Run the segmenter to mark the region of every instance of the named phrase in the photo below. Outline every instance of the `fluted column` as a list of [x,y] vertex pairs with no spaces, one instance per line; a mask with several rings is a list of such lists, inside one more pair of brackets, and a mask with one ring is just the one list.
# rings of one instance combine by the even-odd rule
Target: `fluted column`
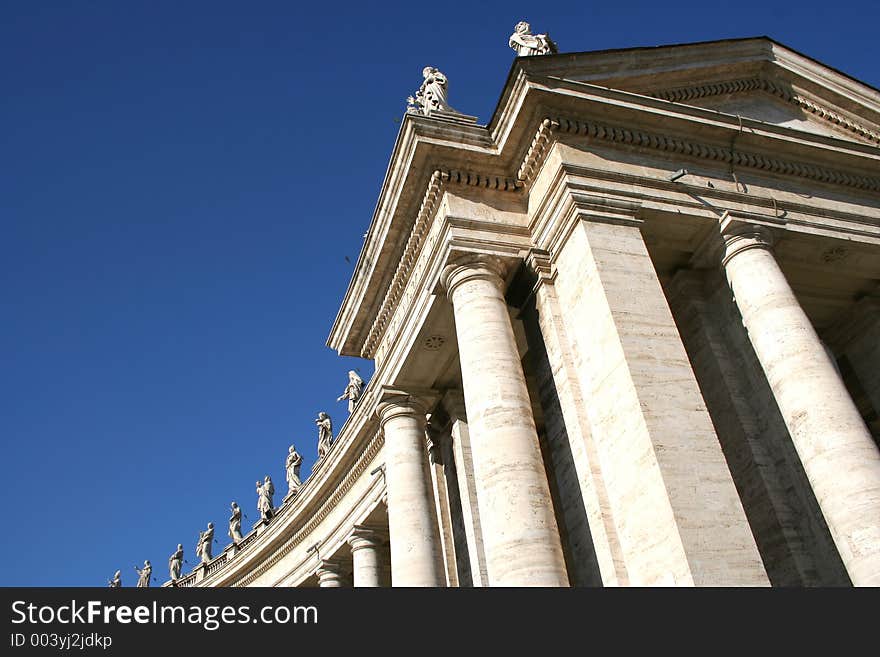
[[380,587],[380,564],[378,550],[381,544],[381,538],[379,534],[370,528],[356,525],[352,533],[347,540],[351,548],[353,563],[353,587]]
[[467,261],[447,266],[442,273],[442,282],[453,305],[465,401],[472,441],[471,445],[484,539],[489,583],[496,586],[568,586],[568,580],[550,493],[519,355],[503,292],[503,281],[495,262],[478,256]]
[[385,433],[386,477],[393,586],[445,586],[445,581],[440,552],[440,539],[433,499],[432,485],[428,467],[425,432],[426,410],[424,403],[405,393],[388,393],[378,408],[381,424]]
[[880,585],[880,453],[809,319],[801,307],[771,251],[773,236],[767,229],[759,226],[728,227],[724,229],[723,267],[754,349],[764,371],[831,534],[852,582],[856,585]]
[[319,582],[319,587],[339,588],[343,586],[342,581],[341,565],[337,562],[332,560],[323,560],[316,572]]

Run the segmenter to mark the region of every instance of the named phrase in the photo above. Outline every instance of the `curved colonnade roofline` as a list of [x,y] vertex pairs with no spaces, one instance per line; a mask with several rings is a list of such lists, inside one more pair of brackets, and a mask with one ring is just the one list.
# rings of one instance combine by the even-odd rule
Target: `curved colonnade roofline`
[[[351,508],[366,498],[372,510],[384,495],[384,477],[379,473],[369,474],[366,467],[375,461],[384,442],[375,412],[376,398],[371,380],[365,387],[362,396],[334,439],[328,455],[314,464],[311,472],[295,495],[285,497],[275,509],[271,521],[258,520],[241,541],[228,543],[212,560],[200,564],[174,582],[167,580],[164,587],[223,586],[245,586],[267,571],[283,556],[301,544],[313,545],[320,539],[314,532],[324,518],[340,501],[355,482],[365,476],[372,480],[367,495],[352,501]],[[329,536],[319,543],[326,547],[330,545]],[[319,566],[318,561],[310,574]],[[280,579],[288,579],[289,573]]]

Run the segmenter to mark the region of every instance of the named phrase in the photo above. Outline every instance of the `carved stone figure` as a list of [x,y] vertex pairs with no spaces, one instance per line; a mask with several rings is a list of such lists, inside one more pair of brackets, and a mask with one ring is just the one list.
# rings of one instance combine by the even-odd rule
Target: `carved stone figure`
[[329,451],[332,443],[332,422],[329,416],[324,412],[320,412],[317,419],[315,421],[318,427],[318,460],[323,459]]
[[113,579],[108,581],[108,587],[113,588],[118,588],[122,586],[121,577],[121,571],[117,570],[114,575]]
[[300,477],[300,471],[302,463],[302,457],[296,450],[294,445],[290,445],[289,452],[286,461],[286,476],[289,489],[288,495],[296,494],[299,490],[302,484]]
[[212,545],[214,537],[214,530],[213,525],[210,521],[205,532],[199,532],[199,539],[196,548],[196,553],[202,563],[212,560]]
[[241,525],[242,511],[234,500],[231,504],[231,515],[229,519],[229,525],[228,534],[234,543],[237,543],[242,540]]
[[184,550],[182,544],[178,544],[177,549],[169,558],[169,566],[170,578],[173,583],[180,578],[183,561]]
[[356,371],[352,370],[348,372],[349,381],[342,395],[336,401],[348,400],[348,412],[352,413],[357,402],[361,397],[364,385],[363,379],[358,375]]
[[256,491],[258,495],[258,503],[257,507],[261,514],[261,518],[267,522],[274,516],[274,509],[273,496],[275,491],[274,486],[269,475],[267,475],[263,483],[256,481]]
[[414,97],[410,96],[407,100],[408,105],[407,112],[421,113],[428,116],[434,111],[457,112],[447,102],[448,81],[445,75],[436,68],[428,66],[424,68],[422,73],[424,80]]
[[542,34],[532,35],[530,32],[530,24],[524,21],[520,21],[515,27],[515,32],[509,37],[509,46],[516,51],[518,56],[527,56],[551,54],[557,53],[557,47],[547,34]]
[[146,588],[150,587],[151,576],[152,568],[149,560],[145,560],[143,569],[138,569],[136,565],[134,568],[138,574],[137,588]]

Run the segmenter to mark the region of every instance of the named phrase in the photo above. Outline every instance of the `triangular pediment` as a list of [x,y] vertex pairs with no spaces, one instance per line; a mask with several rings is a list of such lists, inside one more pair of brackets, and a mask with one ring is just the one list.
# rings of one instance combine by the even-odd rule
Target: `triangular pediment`
[[567,56],[533,57],[528,65],[530,72],[651,96],[679,104],[704,108],[823,136],[880,146],[880,91],[860,82],[765,37],[690,44],[581,53]]
[[657,90],[649,95],[680,103],[820,135],[875,145],[880,144],[880,135],[863,122],[846,118],[823,104],[819,99],[809,98],[786,89],[786,84],[761,78],[754,78],[749,80],[735,80],[705,83],[682,88]]

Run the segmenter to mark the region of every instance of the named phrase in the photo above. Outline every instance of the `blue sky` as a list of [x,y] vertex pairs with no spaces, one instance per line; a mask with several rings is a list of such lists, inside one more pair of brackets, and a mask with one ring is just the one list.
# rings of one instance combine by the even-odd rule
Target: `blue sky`
[[125,586],[137,581],[132,566],[151,558],[158,583],[167,579],[167,557],[181,541],[191,563],[198,530],[213,521],[224,539],[228,505],[235,498],[247,513],[246,530],[257,517],[254,481],[270,473],[283,494],[286,447],[295,441],[309,470],[316,456],[315,414],[326,409],[339,428],[347,414],[341,395],[351,367],[370,377],[371,362],[341,358],[324,345],[368,227],[407,96],[419,87],[423,66],[435,65],[450,78],[450,105],[488,121],[514,57],[506,42],[518,19],[550,33],[563,52],[766,35],[876,87],[880,87],[876,3],[740,2],[721,7],[704,1],[583,3],[317,3],[308,7],[289,2],[35,2],[6,2],[0,10],[0,226],[0,426],[4,536],[0,546],[0,586],[102,585],[120,568]]

